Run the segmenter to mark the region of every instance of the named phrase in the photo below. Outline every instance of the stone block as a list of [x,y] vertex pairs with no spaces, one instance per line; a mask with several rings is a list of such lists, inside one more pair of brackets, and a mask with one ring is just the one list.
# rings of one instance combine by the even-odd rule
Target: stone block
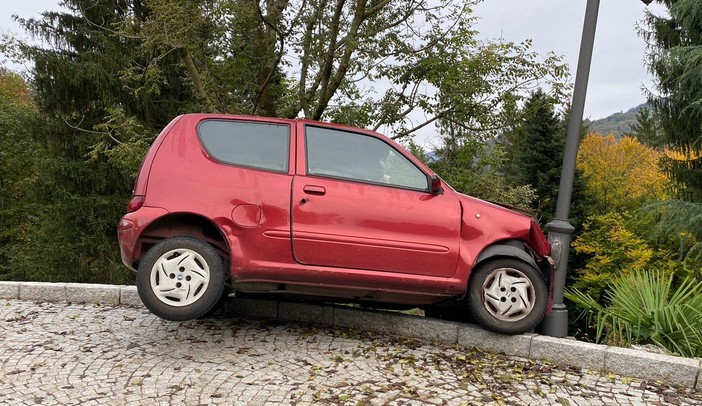
[[486,351],[504,353],[509,355],[527,358],[530,354],[531,340],[537,334],[505,335],[491,332],[474,325],[464,324],[458,328],[458,344],[464,347],[475,347]]
[[327,325],[333,325],[333,307],[306,303],[290,302],[280,302],[278,309],[278,318],[289,321],[293,321],[315,323]]
[[529,358],[536,360],[540,360],[544,359],[559,365],[566,365],[598,371],[603,370],[605,363],[605,346],[591,343],[583,342],[567,338],[559,338],[537,335],[531,339],[531,348]]
[[395,335],[405,336],[436,341],[449,344],[456,344],[458,340],[458,331],[462,324],[458,323],[411,315],[397,314],[392,317],[389,326]]
[[671,384],[691,388],[695,386],[700,370],[700,360],[660,354],[626,348],[612,347],[607,347],[605,355],[605,370],[624,376],[634,377],[642,379],[659,380]]
[[94,284],[85,284],[69,283],[65,285],[66,293],[66,301],[72,303],[86,303],[93,304],[116,305],[120,304],[120,291],[121,287],[116,285]]
[[25,282],[22,282],[19,287],[19,297],[21,300],[25,300],[47,302],[66,302],[66,284],[64,283]]
[[120,289],[119,304],[129,306],[143,307],[143,304],[139,296],[137,291],[136,286],[122,286]]
[[0,299],[19,299],[19,292],[20,282],[12,282],[0,281]]

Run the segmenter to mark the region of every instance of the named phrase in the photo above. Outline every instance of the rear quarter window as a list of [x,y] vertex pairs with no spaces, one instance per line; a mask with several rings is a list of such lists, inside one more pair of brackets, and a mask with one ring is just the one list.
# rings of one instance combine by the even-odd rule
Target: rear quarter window
[[223,163],[279,172],[288,172],[290,130],[288,125],[280,124],[245,122],[226,120],[204,120],[198,126],[197,130],[201,142],[209,154],[217,160]]

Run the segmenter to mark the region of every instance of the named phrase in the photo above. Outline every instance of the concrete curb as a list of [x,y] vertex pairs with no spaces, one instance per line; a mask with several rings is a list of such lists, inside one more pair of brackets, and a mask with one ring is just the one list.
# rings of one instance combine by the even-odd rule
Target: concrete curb
[[[392,335],[399,335],[491,351],[536,360],[545,360],[558,365],[564,365],[649,380],[661,381],[673,385],[702,390],[702,359],[681,357],[651,353],[639,350],[601,345],[577,341],[569,338],[556,338],[534,334],[507,336],[493,333],[472,325],[407,315],[399,313],[367,310],[340,306],[239,298],[232,298],[225,304],[225,310],[233,315],[261,318],[271,318],[289,321],[314,323],[337,327],[343,327]],[[138,306],[142,305],[134,286],[99,285],[66,283],[8,282],[0,281],[0,299]]]

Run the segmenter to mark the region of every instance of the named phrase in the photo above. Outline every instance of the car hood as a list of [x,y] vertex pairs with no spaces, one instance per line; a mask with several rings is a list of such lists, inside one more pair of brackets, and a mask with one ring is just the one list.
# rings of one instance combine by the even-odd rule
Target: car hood
[[457,193],[463,209],[463,221],[467,231],[474,236],[482,236],[487,244],[512,239],[517,239],[526,242],[538,256],[546,256],[550,254],[550,245],[531,212],[483,200],[463,194]]

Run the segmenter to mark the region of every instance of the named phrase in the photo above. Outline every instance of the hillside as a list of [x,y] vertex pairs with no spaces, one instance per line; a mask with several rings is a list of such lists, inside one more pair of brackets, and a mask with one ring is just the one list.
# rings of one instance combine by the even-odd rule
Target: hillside
[[588,126],[588,132],[597,132],[603,134],[607,134],[614,133],[617,137],[629,132],[632,125],[636,124],[636,116],[641,109],[646,107],[645,103],[632,108],[625,112],[621,112],[615,113],[607,117],[592,121],[587,119],[585,124]]

